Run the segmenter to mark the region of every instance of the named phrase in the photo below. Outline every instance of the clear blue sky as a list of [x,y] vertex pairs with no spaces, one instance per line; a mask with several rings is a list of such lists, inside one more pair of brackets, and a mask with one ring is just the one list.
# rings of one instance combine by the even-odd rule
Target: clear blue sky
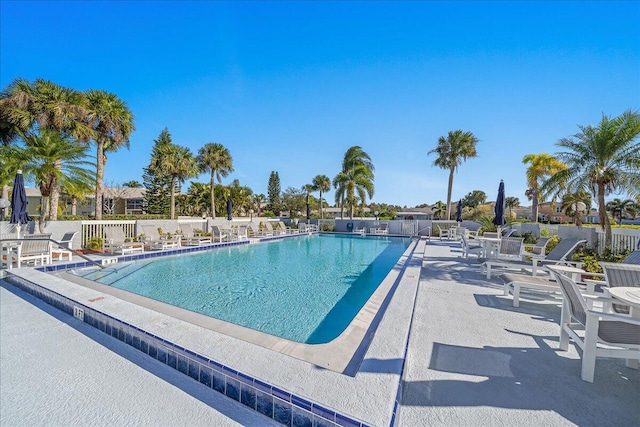
[[[435,156],[426,156],[440,137],[455,129],[473,132],[479,139],[478,157],[463,164],[454,178],[453,200],[477,189],[494,199],[500,179],[505,181],[507,195],[517,197],[527,206],[524,154],[557,153],[556,141],[577,133],[577,125],[597,124],[603,114],[616,116],[628,109],[640,109],[640,2],[577,2],[433,2],[268,2],[0,1],[0,86],[4,88],[15,78],[44,78],[79,90],[98,89],[116,93],[133,110],[137,131],[130,137],[131,148],[108,156],[105,183],[142,182],[142,168],[148,164],[152,142],[166,126],[176,142],[195,151],[209,141],[225,145],[233,156],[235,172],[222,182],[227,185],[234,179],[265,195],[270,171],[278,171],[282,187],[301,187],[319,173],[333,178],[339,171],[343,154],[350,146],[360,145],[371,157],[376,168],[374,202],[412,206],[446,199],[448,171],[431,166]],[[204,174],[197,181],[208,182]]]

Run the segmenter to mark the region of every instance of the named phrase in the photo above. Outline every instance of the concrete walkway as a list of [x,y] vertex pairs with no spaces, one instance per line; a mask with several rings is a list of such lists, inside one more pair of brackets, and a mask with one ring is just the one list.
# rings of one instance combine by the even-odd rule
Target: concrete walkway
[[4,427],[19,426],[76,426],[80,425],[103,426],[282,426],[239,403],[219,394],[133,348],[54,308],[5,282],[0,281],[0,425]]
[[580,380],[581,362],[573,344],[568,352],[558,351],[560,300],[554,300],[543,294],[524,296],[519,308],[513,308],[511,297],[502,297],[502,281],[498,279],[487,282],[481,274],[477,263],[460,258],[459,244],[437,243],[428,246],[426,253],[411,333],[404,378],[400,426],[557,426],[568,425],[591,426],[640,426],[640,372],[626,367],[622,359],[597,359],[594,384]]
[[[459,244],[432,241],[427,248],[412,326],[403,384],[403,393],[398,425],[402,427],[425,426],[534,426],[591,425],[640,426],[640,373],[625,367],[621,359],[598,359],[594,384],[580,380],[580,360],[573,346],[566,352],[557,351],[559,301],[547,298],[522,299],[520,308],[512,308],[510,298],[503,297],[500,279],[488,282],[478,273],[479,265],[460,259]],[[96,426],[136,425],[165,426],[261,426],[280,425],[216,393],[115,339],[7,284],[0,281],[0,426],[60,426],[86,424]]]

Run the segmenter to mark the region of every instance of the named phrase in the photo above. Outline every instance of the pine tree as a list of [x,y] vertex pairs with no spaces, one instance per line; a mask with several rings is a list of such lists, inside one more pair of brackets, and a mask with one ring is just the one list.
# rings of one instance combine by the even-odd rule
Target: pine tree
[[281,188],[279,175],[277,171],[272,171],[269,178],[268,187],[268,205],[267,209],[274,213],[274,214],[279,215],[281,210]]
[[[145,212],[149,214],[159,214],[168,215],[170,210],[170,196],[171,176],[159,174],[150,166],[143,168],[143,184],[146,190],[145,193],[143,207]],[[161,146],[172,143],[171,135],[166,127],[155,141],[152,149],[150,165],[153,164],[153,159],[157,157]]]

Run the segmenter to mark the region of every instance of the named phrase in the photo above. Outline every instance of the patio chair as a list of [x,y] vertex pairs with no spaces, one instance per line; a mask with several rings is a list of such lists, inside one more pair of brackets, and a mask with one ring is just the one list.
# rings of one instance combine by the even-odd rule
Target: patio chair
[[[624,286],[629,287],[640,287],[640,265],[628,263],[625,263],[626,259],[621,263],[600,262],[600,264],[604,272],[606,286],[604,290],[605,295],[608,295],[607,288]],[[628,306],[619,304],[611,304],[610,306],[613,311],[618,313],[629,314],[630,311]],[[639,253],[640,251],[634,251]]]
[[9,254],[12,259],[8,261],[12,265],[14,260],[18,268],[24,264],[29,265],[38,265],[51,264],[52,260],[51,251],[52,245],[50,239],[52,234],[48,233],[49,234],[27,234],[23,236],[23,241],[19,243],[18,250]]
[[180,225],[183,236],[182,241],[183,244],[189,246],[199,246],[203,244],[212,244],[212,236],[205,236],[202,232],[198,232],[194,230],[191,224],[186,223]]
[[[636,319],[623,315],[596,311],[588,307],[585,298],[580,292],[576,283],[570,278],[554,270],[553,266],[548,267],[555,277],[561,289],[563,296],[563,301],[560,325],[559,349],[567,351],[570,337],[582,350],[582,360],[581,377],[584,381],[593,382],[597,357],[620,358],[636,360],[640,359],[640,319]],[[597,300],[604,301],[609,299],[593,297]]]
[[[538,256],[538,257],[542,257],[546,256],[546,247],[550,239],[546,237],[540,237],[535,244],[523,244],[523,248],[526,252],[522,254],[527,256],[527,253]],[[527,252],[527,248],[531,250]]]
[[[367,230],[366,223],[363,221],[361,221],[358,226],[354,226],[352,233],[364,234]],[[370,227],[370,232],[372,231]]]
[[540,268],[546,265],[561,264],[572,264],[578,266],[582,265],[569,259],[570,256],[580,244],[586,243],[586,240],[577,238],[567,238],[561,240],[555,248],[547,256],[533,256],[529,253],[525,254],[525,258],[531,256],[531,260],[509,260],[491,259],[481,260],[482,264],[482,270],[486,272],[487,279],[491,278],[492,267],[500,267],[510,269],[531,269],[531,275],[536,276]]
[[[212,240],[215,242],[219,242],[228,241],[230,238],[229,234],[221,229],[220,226],[214,225],[211,226],[212,232]],[[245,235],[246,233],[246,227],[245,229]]]
[[299,233],[299,230],[295,228],[289,227],[286,226],[283,221],[278,221],[278,224],[281,230],[282,230],[287,234],[294,234]]
[[381,223],[379,226],[374,229],[374,234],[377,235],[387,235],[389,231],[388,228],[388,223]]
[[259,225],[255,223],[251,222],[247,224],[247,234],[249,238],[259,238],[260,236]]
[[450,226],[452,227],[447,228],[443,226],[439,226],[439,239],[442,240],[444,238],[448,240],[451,240],[455,234],[455,226]]
[[0,268],[12,268],[15,261],[17,264],[17,258],[21,243],[18,239],[18,233],[9,233],[5,234],[0,234]]
[[149,246],[150,250],[162,250],[173,249],[181,247],[181,238],[165,237],[161,236],[156,226],[147,224],[149,225],[142,225],[141,229],[146,238],[145,241]]
[[231,230],[230,237],[229,235],[230,240],[239,241],[247,240],[249,239],[246,225],[240,225],[236,227],[231,229]]
[[103,252],[109,252],[113,254],[119,252],[123,255],[136,252],[144,252],[144,242],[139,242],[127,241],[123,228],[117,227],[105,227],[104,230],[105,239],[103,241]]
[[60,245],[53,245],[51,250],[52,258],[56,258],[60,261],[65,257],[67,257],[68,261],[72,260],[72,244],[73,239],[78,232],[66,232],[59,241]]
[[479,257],[482,253],[483,249],[482,245],[470,242],[464,233],[461,237],[461,242],[463,254],[461,255],[466,259],[468,259],[469,255],[473,254]]

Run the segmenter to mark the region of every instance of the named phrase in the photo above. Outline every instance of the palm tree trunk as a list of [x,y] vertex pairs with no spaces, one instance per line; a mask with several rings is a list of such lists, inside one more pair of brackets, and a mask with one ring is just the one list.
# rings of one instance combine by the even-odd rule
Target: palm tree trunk
[[72,204],[71,211],[71,215],[75,216],[77,213],[77,199],[76,197],[72,197]]
[[532,220],[537,223],[538,221],[538,191],[537,187],[533,187],[532,190]]
[[171,185],[170,206],[170,219],[174,220],[175,212],[175,195],[176,177],[174,176],[173,175]]
[[322,196],[322,191],[318,192],[320,193],[320,207],[321,219],[323,219],[323,213]]
[[212,219],[213,218],[214,220],[216,218],[215,207],[215,197],[214,193],[215,183],[214,171],[212,168],[210,180],[210,184],[211,188],[210,187],[211,205],[210,203]]
[[[60,191],[60,183],[56,180],[53,184],[51,189],[50,202],[50,221],[58,221],[58,207]],[[56,160],[54,167],[59,171],[62,169],[62,160]]]
[[103,183],[104,177],[104,168],[105,164],[104,155],[104,145],[100,137],[96,143],[97,144],[96,181],[95,204],[95,220],[102,220],[103,216],[103,202],[104,187]]
[[49,215],[49,197],[47,196],[42,196],[41,199],[41,213],[38,224],[39,226],[39,231],[40,233],[44,233],[45,220]]
[[598,190],[599,218],[602,229],[605,231],[605,248],[611,249],[612,241],[612,236],[611,225],[607,213],[604,195],[604,183],[598,181]]
[[451,207],[452,187],[453,183],[454,169],[452,168],[451,167],[448,182],[447,204],[446,207],[446,219],[449,220],[451,219]]
[[9,191],[9,185],[6,184],[2,186],[2,194],[1,198],[8,200],[9,199],[8,195]]

